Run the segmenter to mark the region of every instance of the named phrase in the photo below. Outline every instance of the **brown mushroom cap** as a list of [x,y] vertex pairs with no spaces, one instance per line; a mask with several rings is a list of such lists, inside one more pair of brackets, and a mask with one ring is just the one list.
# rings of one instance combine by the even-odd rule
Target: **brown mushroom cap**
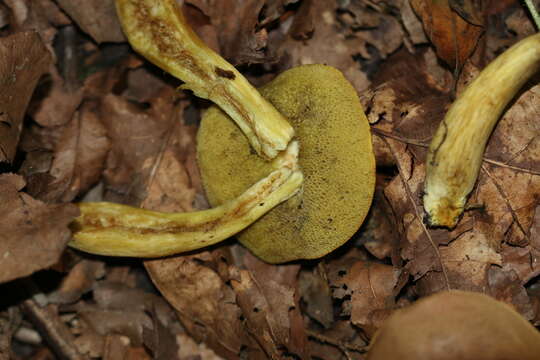
[[[321,257],[345,243],[360,227],[369,209],[372,199],[375,181],[375,163],[372,147],[369,125],[355,90],[338,70],[324,65],[306,65],[286,71],[260,90],[263,96],[271,102],[293,125],[300,143],[299,163],[305,179],[302,191],[287,201],[279,205],[237,236],[241,242],[263,260],[272,263]],[[272,170],[271,163],[264,161],[250,147],[246,138],[237,126],[218,107],[208,109],[202,120],[198,136],[198,159],[204,186],[210,203],[215,206],[235,197]]]
[[484,294],[460,291],[452,291],[439,293],[420,300],[408,307],[396,311],[386,321],[373,338],[367,359],[372,360],[400,359],[407,360],[417,359],[430,360],[529,360],[540,359],[540,333],[511,307]]

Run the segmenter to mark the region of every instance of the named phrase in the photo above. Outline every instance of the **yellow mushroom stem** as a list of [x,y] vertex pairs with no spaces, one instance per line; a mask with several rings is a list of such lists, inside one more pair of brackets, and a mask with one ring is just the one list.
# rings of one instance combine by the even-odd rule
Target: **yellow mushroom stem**
[[170,255],[202,248],[219,242],[239,232],[280,203],[288,199],[299,191],[304,177],[298,168],[298,142],[292,141],[287,150],[275,159],[273,165],[276,170],[252,186],[237,198],[222,205],[208,210],[188,213],[163,213],[117,204],[103,202],[78,204],[82,213],[72,225],[74,232],[74,240],[68,245],[86,252],[102,255],[137,257],[156,257]]
[[429,147],[423,200],[428,222],[431,226],[440,226],[454,228],[464,210],[467,197],[476,183],[487,141],[504,109],[528,79],[540,69],[540,34],[536,34],[522,40],[507,50],[485,68],[452,105],[436,132]]
[[237,124],[247,137],[251,145],[260,156],[271,159],[286,148],[294,133],[293,129],[285,118],[268,102],[258,92],[234,67],[203,43],[188,25],[176,0],[116,0],[117,12],[124,31],[132,47],[147,59],[172,75],[185,82],[182,88],[192,90],[197,96],[211,100],[223,109]]

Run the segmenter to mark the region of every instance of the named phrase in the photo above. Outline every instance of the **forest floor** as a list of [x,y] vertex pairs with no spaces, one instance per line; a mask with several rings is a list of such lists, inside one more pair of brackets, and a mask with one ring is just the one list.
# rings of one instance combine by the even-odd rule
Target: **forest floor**
[[451,289],[484,293],[510,305],[534,326],[540,325],[540,89],[537,77],[527,83],[506,109],[489,140],[477,183],[468,200],[469,207],[453,230],[426,226],[422,199],[427,150],[432,137],[453,101],[483,68],[512,45],[537,31],[527,8],[519,0],[179,0],[190,25],[205,43],[238,68],[256,87],[267,83],[287,69],[304,64],[324,64],[337,68],[355,88],[369,120],[377,168],[374,199],[364,224],[346,244],[322,258],[273,265],[262,261],[233,238],[209,248],[169,257],[148,260],[91,255],[68,248],[73,228],[68,225],[79,215],[78,201],[108,201],[167,212],[187,212],[209,208],[197,163],[196,137],[201,115],[212,104],[178,88],[182,83],[135,53],[127,42],[116,15],[113,0],[7,0],[0,3],[0,243],[0,359],[138,359],[366,359],[371,338],[392,313],[434,293]]

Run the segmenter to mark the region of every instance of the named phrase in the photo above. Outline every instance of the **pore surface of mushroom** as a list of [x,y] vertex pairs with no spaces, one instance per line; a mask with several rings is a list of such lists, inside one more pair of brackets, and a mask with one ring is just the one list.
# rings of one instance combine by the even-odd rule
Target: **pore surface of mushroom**
[[531,360],[540,359],[540,333],[518,313],[508,305],[483,294],[463,291],[451,291],[440,293],[421,299],[412,305],[396,311],[388,318],[372,339],[367,359],[374,360],[400,359],[407,360],[456,360]]
[[[292,124],[300,144],[299,165],[304,175],[304,184],[300,192],[268,213],[237,236],[240,241],[258,256],[268,262],[275,263],[321,257],[343,244],[358,230],[368,212],[373,195],[375,179],[375,164],[368,123],[355,90],[338,70],[324,65],[306,65],[286,71],[260,90],[263,96],[271,102]],[[241,194],[249,185],[269,172],[269,164],[252,151],[246,138],[235,124],[219,108],[211,108],[203,118],[198,136],[198,159],[206,192],[212,205],[216,206]]]

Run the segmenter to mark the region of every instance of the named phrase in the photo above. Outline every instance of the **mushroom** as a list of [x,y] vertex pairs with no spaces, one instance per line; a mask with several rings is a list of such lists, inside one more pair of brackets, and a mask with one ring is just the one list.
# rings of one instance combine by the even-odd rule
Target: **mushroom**
[[481,293],[452,290],[447,292],[441,292],[419,300],[412,305],[396,311],[382,324],[372,339],[367,356],[368,360],[398,359],[449,360],[454,359],[469,360],[485,360],[504,359],[527,360],[540,359],[540,333],[526,320],[510,306]]
[[540,34],[535,34],[522,40],[507,50],[487,66],[451,106],[435,134],[429,147],[423,199],[428,225],[454,228],[464,210],[466,201],[476,182],[487,142],[501,114],[518,91],[529,78],[537,72],[540,67]]
[[[355,90],[338,70],[325,65],[307,65],[287,70],[259,91],[283,114],[291,121],[300,144],[299,163],[305,178],[302,191],[276,207],[237,236],[240,242],[265,261],[272,263],[277,263],[300,259],[311,259],[323,256],[349,240],[361,225],[370,207],[375,184],[375,163],[368,122]],[[207,111],[202,120],[197,139],[198,162],[207,196],[211,204],[215,206],[237,197],[244,188],[270,170],[269,164],[252,152],[246,139],[238,128],[222,111],[215,107]]]
[[[208,111],[200,130],[198,152],[199,162],[210,201],[215,208],[200,212],[168,214],[103,202],[78,204],[82,215],[73,222],[74,239],[69,245],[94,254],[142,257],[164,256],[196,249],[216,243],[240,231],[288,198],[292,199],[241,236],[241,241],[257,255],[270,263],[323,256],[348,240],[359,227],[368,212],[374,190],[375,166],[368,123],[355,90],[337,70],[322,65],[302,67],[285,72],[262,90],[269,101],[265,100],[232,66],[204,45],[187,25],[175,0],[116,0],[118,13],[129,41],[137,51],[165,70],[185,81],[184,87],[215,102],[230,118],[216,108]],[[279,111],[290,118],[298,132],[298,139],[288,142],[294,131]],[[304,178],[300,168],[307,173],[305,187],[301,188]],[[290,198],[299,192],[303,195]]]
[[196,249],[214,244],[227,238],[244,228],[275,206],[299,191],[303,176],[297,165],[298,143],[290,140],[295,132],[284,117],[254,89],[237,70],[205,45],[188,26],[175,0],[116,0],[117,11],[124,31],[133,47],[140,53],[154,63],[185,82],[182,88],[189,88],[197,95],[210,99],[223,108],[233,119],[249,140],[256,152],[267,159],[275,158],[269,167],[269,171],[254,181],[237,197],[213,209],[197,212],[168,214],[105,202],[78,204],[82,214],[72,223],[73,239],[69,245],[80,250],[101,255],[148,257],[164,256]]

